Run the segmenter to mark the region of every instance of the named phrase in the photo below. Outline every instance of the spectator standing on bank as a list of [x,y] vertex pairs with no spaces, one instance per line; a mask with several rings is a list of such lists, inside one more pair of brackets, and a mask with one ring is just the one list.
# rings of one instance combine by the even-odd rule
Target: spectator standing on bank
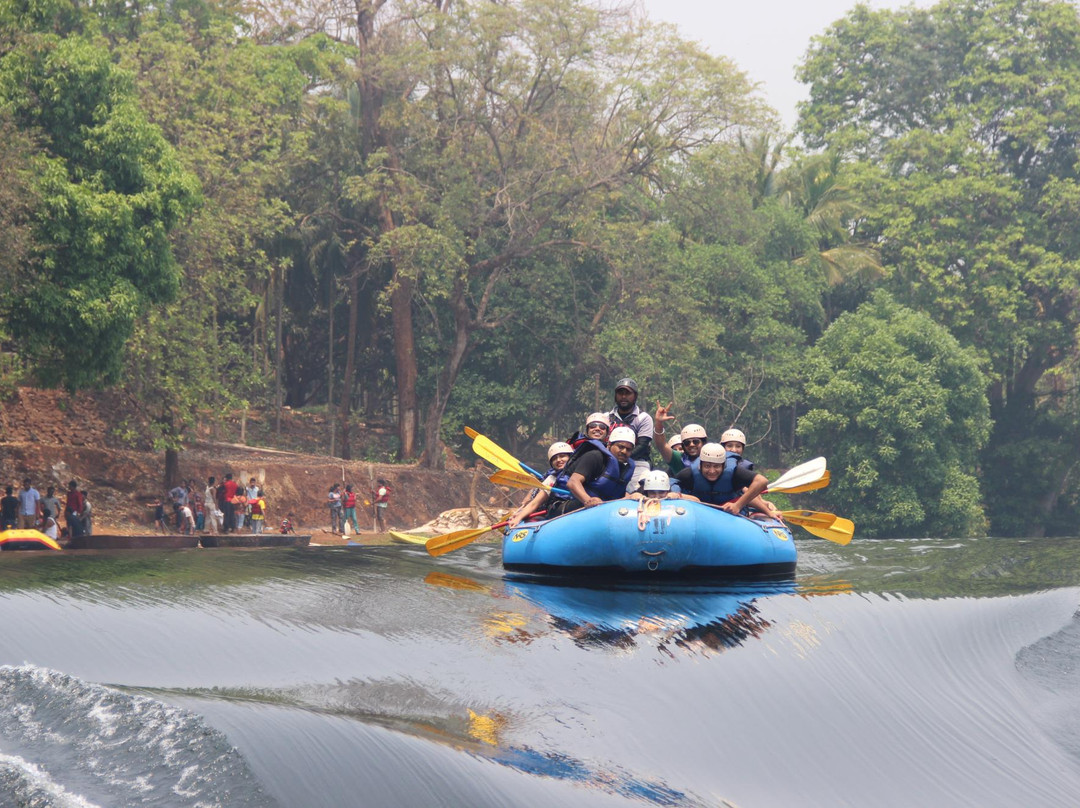
[[391,489],[389,483],[385,479],[379,478],[374,500],[377,530],[380,532],[386,532],[388,523],[386,516],[391,494]]
[[205,526],[208,532],[212,535],[218,534],[220,527],[220,516],[221,512],[217,504],[217,489],[215,484],[216,478],[213,476],[209,477],[203,494],[204,506],[206,516],[205,521]]
[[259,487],[255,477],[250,477],[245,493],[247,502],[245,507],[246,523],[250,528],[252,522],[251,518],[252,512],[251,502],[259,496]]
[[162,497],[155,503],[148,506],[154,508],[154,522],[155,528],[164,534],[168,533],[168,529],[165,520],[165,501],[168,497]]
[[62,506],[60,501],[55,495],[55,486],[48,486],[47,491],[45,496],[41,498],[40,505],[43,516],[45,508],[49,509],[53,518],[56,519],[60,516]]
[[14,494],[14,489],[12,485],[7,486],[5,495],[0,501],[0,531],[17,528],[18,524],[20,500]]
[[22,487],[18,493],[19,507],[19,526],[24,529],[34,529],[40,515],[40,493],[32,486],[30,477],[25,477],[22,482]]
[[247,507],[248,499],[245,489],[238,485],[236,495],[233,500],[234,504],[235,528],[237,532],[244,528],[247,518]]
[[354,533],[358,533],[359,530],[356,513],[356,497],[351,484],[345,485],[345,491],[343,495],[344,523],[350,523]]
[[206,510],[204,496],[198,489],[196,480],[193,479],[189,481],[189,497],[195,519],[196,531],[201,532],[205,531],[206,517]]
[[83,499],[75,480],[71,480],[68,485],[68,491],[65,506],[65,518],[69,539],[77,538],[83,535],[81,515],[83,508]]
[[249,506],[251,510],[251,529],[253,534],[263,534],[265,525],[265,515],[267,507],[262,489],[256,488],[255,496],[249,499]]
[[330,512],[331,532],[336,535],[342,533],[342,503],[341,488],[340,484],[334,484],[329,490],[327,500]]
[[80,515],[83,531],[83,535],[88,536],[93,536],[93,522],[92,507],[88,497],[87,491],[85,489],[80,492],[82,496],[83,508]]
[[224,481],[219,489],[221,493],[221,509],[223,512],[223,533],[235,532],[236,519],[235,518],[235,507],[234,502],[237,493],[238,487],[231,473],[226,473]]

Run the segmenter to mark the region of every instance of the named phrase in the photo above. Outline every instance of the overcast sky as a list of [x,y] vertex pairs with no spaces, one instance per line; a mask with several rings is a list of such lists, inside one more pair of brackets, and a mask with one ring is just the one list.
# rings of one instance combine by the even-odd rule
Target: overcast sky
[[[650,18],[675,24],[685,38],[700,41],[711,53],[731,58],[753,81],[761,83],[761,94],[779,112],[785,125],[790,128],[795,123],[797,102],[807,97],[806,88],[795,80],[794,71],[810,44],[810,40],[856,5],[855,0],[685,0],[639,0]],[[899,8],[906,5],[929,7],[933,0],[864,0],[872,8]]]

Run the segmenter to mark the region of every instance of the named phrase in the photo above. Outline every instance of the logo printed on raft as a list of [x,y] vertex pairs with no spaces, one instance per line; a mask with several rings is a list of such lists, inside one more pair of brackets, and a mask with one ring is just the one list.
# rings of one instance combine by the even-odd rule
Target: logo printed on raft
[[522,541],[528,534],[529,530],[519,530],[512,536],[511,541],[516,543]]
[[784,541],[788,541],[788,534],[783,530],[779,528],[772,528],[773,533],[779,540]]

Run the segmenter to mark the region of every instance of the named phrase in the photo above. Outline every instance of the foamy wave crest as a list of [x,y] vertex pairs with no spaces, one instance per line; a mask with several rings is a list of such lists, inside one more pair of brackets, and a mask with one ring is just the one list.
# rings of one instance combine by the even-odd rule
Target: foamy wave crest
[[41,768],[16,756],[0,754],[0,805],[28,808],[100,808],[77,795],[72,794],[62,786],[52,781]]
[[[259,785],[240,754],[221,733],[207,726],[200,716],[143,696],[128,694],[52,670],[26,665],[0,667],[0,803],[39,808],[61,808],[100,805],[266,806],[275,804]],[[26,794],[8,802],[3,795]]]

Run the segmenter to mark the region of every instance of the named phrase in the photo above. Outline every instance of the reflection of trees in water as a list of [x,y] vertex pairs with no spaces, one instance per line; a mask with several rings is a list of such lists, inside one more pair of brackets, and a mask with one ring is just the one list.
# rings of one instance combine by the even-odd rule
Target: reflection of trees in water
[[623,649],[633,648],[636,644],[634,638],[636,632],[628,629],[612,627],[599,626],[589,623],[578,623],[550,614],[548,622],[556,629],[569,636],[575,644],[582,648],[597,647],[605,647]]
[[743,604],[734,612],[726,617],[703,625],[691,627],[662,640],[658,649],[673,657],[674,655],[668,647],[669,643],[693,653],[719,653],[743,644],[749,638],[759,638],[772,624],[761,616],[757,607],[752,602]]

